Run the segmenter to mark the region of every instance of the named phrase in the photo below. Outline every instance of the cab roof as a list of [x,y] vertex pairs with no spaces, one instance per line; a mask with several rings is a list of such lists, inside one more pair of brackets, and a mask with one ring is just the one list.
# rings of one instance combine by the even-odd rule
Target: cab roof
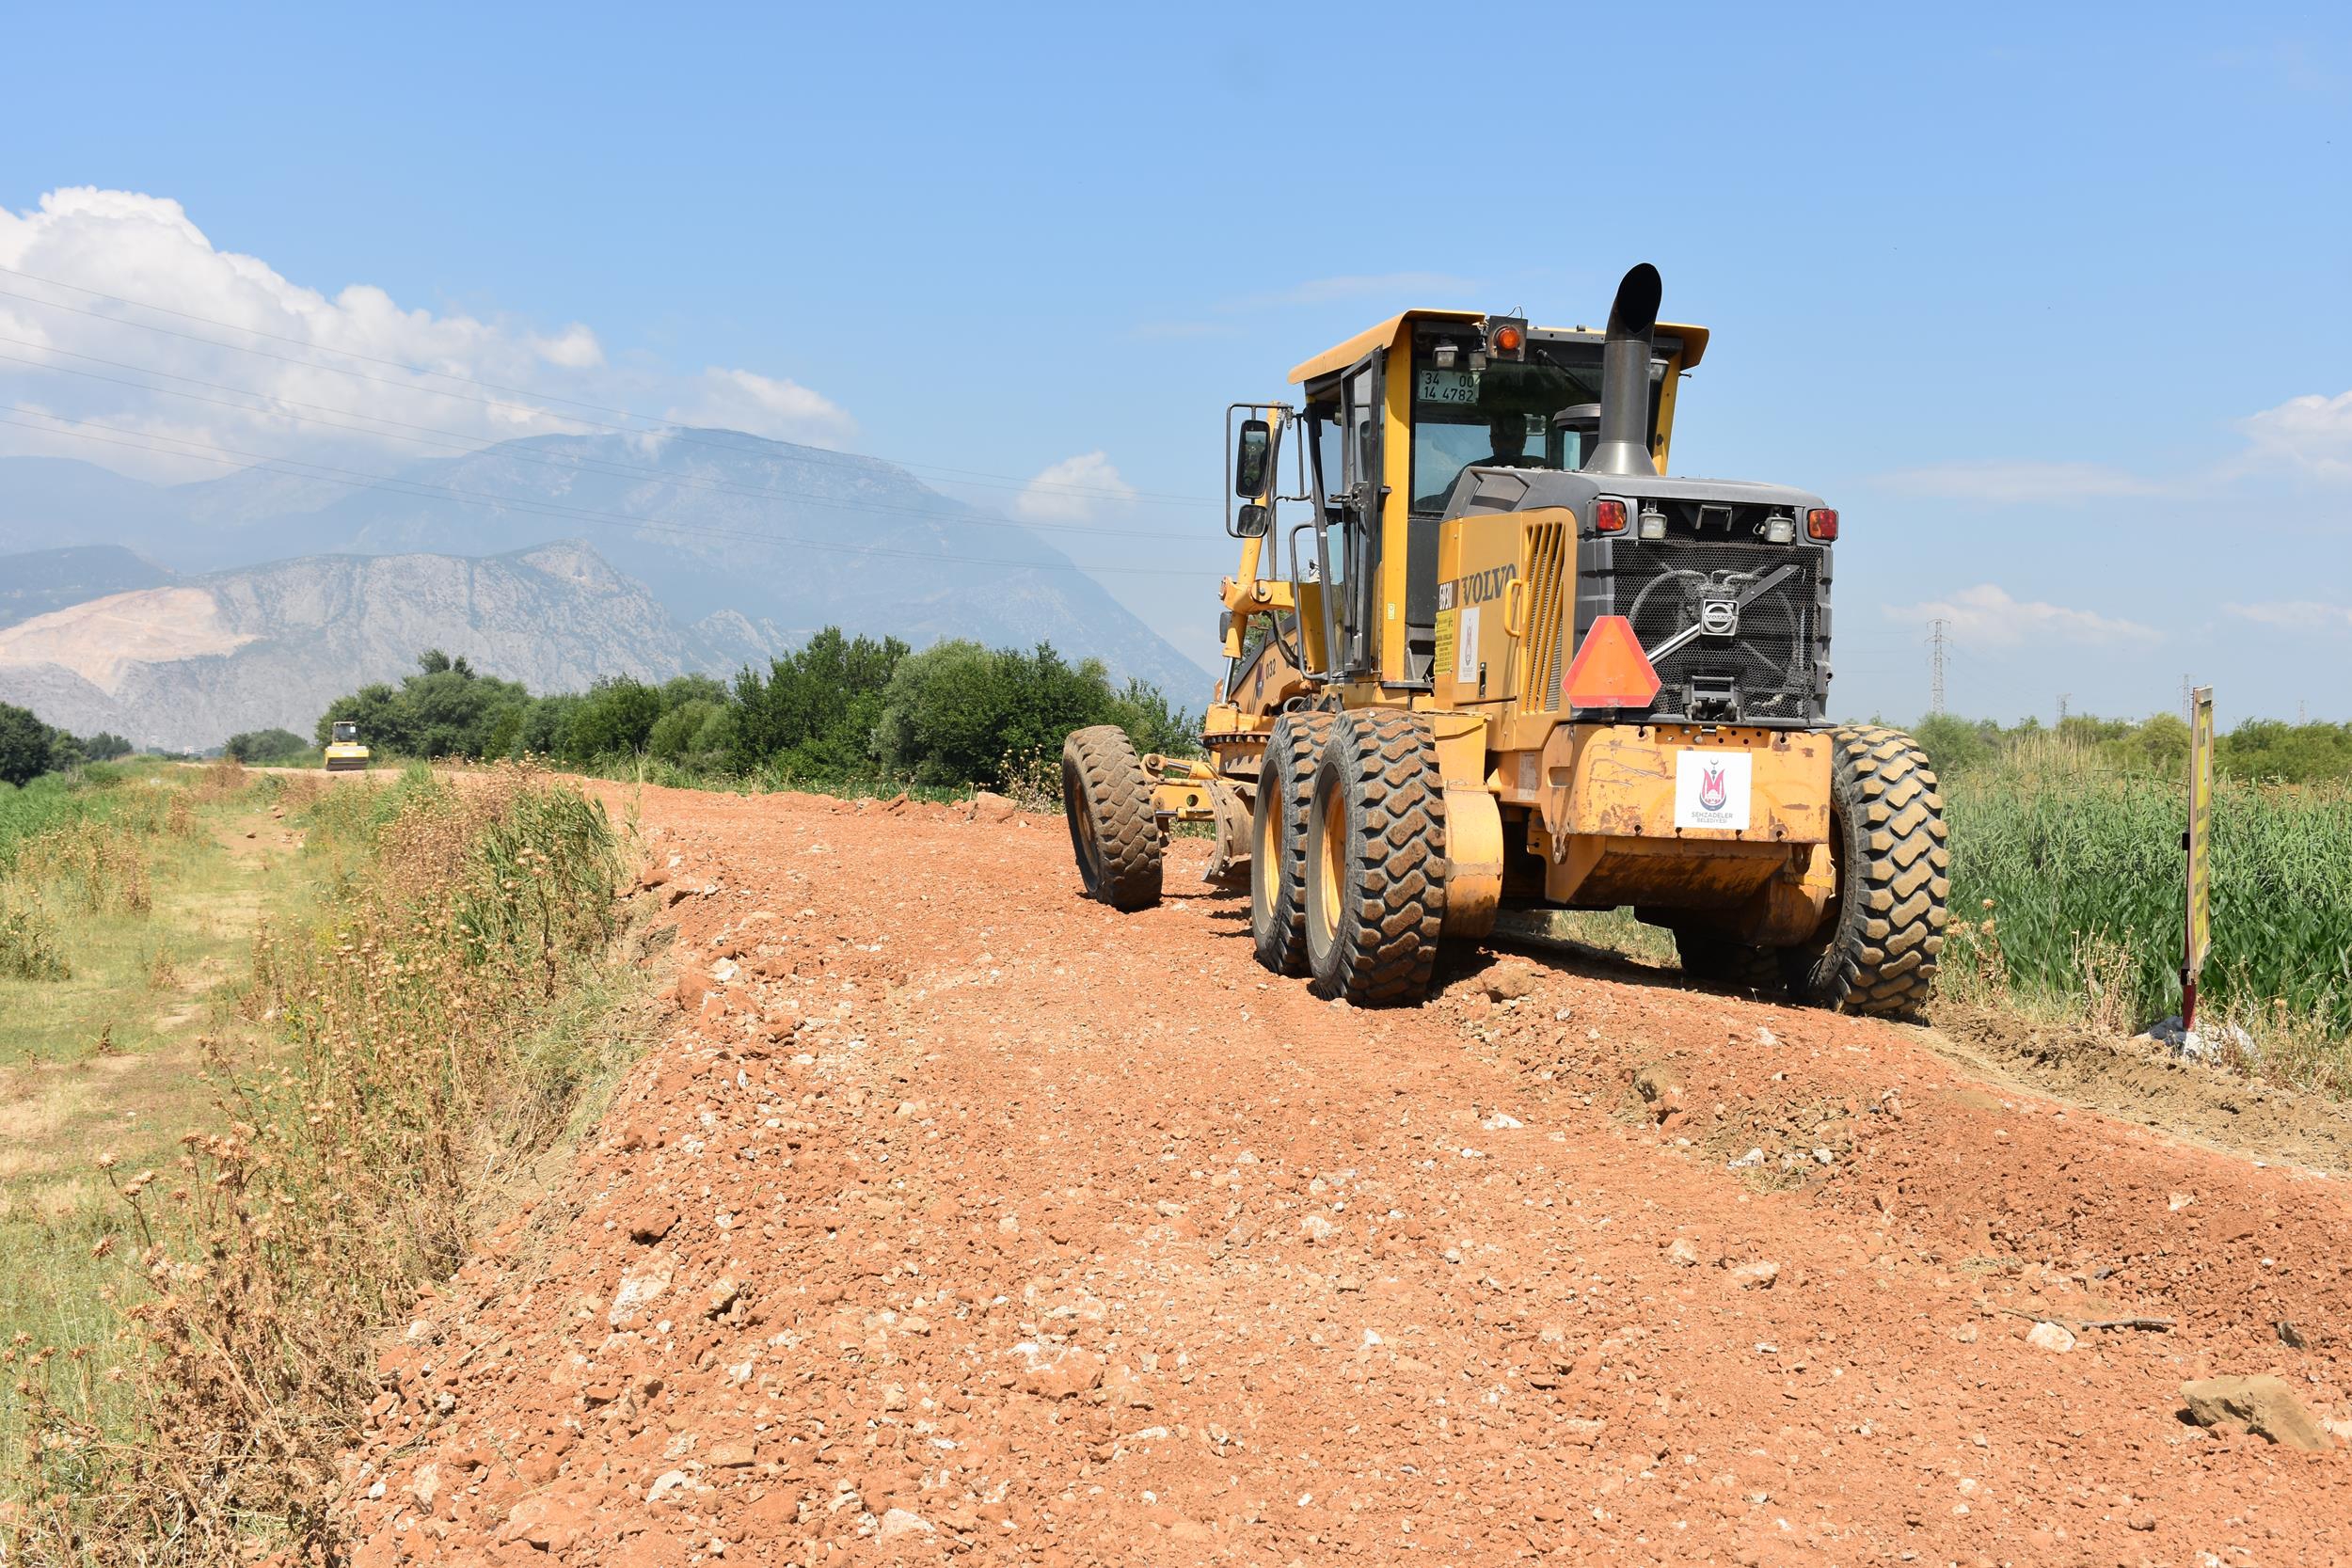
[[[1414,309],[1395,315],[1293,368],[1288,378],[1292,384],[1301,384],[1352,366],[1374,349],[1393,344],[1403,325],[1409,320],[1475,323],[1486,320],[1484,312],[1451,309]],[[1689,371],[1701,361],[1710,334],[1702,326],[1660,322],[1655,328],[1657,336],[1677,338],[1682,343],[1682,368]],[[1599,329],[1580,326],[1572,328],[1534,327],[1538,334],[1584,334],[1597,340],[1604,335]]]

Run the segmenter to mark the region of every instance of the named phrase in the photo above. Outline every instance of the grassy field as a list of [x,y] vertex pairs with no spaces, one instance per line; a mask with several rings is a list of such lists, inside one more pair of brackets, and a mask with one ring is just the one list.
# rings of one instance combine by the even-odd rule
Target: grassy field
[[[2087,1022],[2130,1031],[2180,1007],[2177,974],[2183,942],[2185,788],[2178,779],[2100,770],[2080,754],[2054,748],[1944,781],[1951,833],[1953,936],[1947,951],[1946,989],[1977,999],[2064,1006]],[[2213,947],[2201,986],[2205,1015],[2239,1024],[2256,1043],[2253,1066],[2278,1080],[2346,1090],[2346,1041],[2352,1041],[2352,793],[2342,784],[2268,785],[2222,781],[2214,800]]]
[[[249,1033],[234,1007],[251,942],[264,914],[283,911],[293,894],[282,869],[296,851],[272,790],[222,768],[206,773],[149,765],[42,781],[0,801],[0,918],[24,917],[0,933],[0,1248],[17,1264],[0,1275],[0,1333],[58,1350],[49,1370],[108,1389],[113,1318],[101,1298],[132,1283],[128,1253],[101,1243],[119,1228],[124,1206],[94,1157],[106,1149],[137,1167],[168,1163],[178,1132],[208,1113],[209,1094],[199,1076],[208,1049],[232,1050]],[[0,1431],[13,1432],[22,1412],[13,1376],[0,1386]],[[13,1443],[0,1458],[0,1475],[17,1462]]]
[[230,766],[156,768],[42,789],[10,847],[0,891],[40,920],[56,966],[0,981],[0,1243],[14,1265],[0,1277],[0,1560],[243,1561],[254,1541],[321,1544],[320,1486],[367,1393],[371,1335],[407,1306],[417,1280],[445,1275],[521,1165],[579,1125],[590,1090],[610,1081],[638,1044],[614,1021],[639,984],[635,969],[611,964],[621,850],[601,811],[572,790],[511,767],[456,783],[419,770],[364,780],[257,776]]

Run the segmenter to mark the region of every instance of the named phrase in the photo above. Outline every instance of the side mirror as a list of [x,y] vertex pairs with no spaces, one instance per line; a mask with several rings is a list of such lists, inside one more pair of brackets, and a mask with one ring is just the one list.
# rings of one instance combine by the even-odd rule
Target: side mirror
[[1264,538],[1269,531],[1271,517],[1270,508],[1255,502],[1239,507],[1235,521],[1235,533],[1242,538]]
[[1240,428],[1234,468],[1236,496],[1253,499],[1264,493],[1273,467],[1274,447],[1272,428],[1266,420],[1254,419],[1244,421]]

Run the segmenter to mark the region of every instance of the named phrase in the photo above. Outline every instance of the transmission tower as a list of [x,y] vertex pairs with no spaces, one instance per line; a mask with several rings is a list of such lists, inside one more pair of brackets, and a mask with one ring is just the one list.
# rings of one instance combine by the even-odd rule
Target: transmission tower
[[1931,714],[1941,715],[1946,712],[1946,675],[1948,642],[1947,635],[1947,620],[1942,617],[1931,619],[1930,642],[1931,650]]
[[2058,725],[2061,730],[2067,719],[2071,693],[2062,692],[2058,695],[2057,710]]

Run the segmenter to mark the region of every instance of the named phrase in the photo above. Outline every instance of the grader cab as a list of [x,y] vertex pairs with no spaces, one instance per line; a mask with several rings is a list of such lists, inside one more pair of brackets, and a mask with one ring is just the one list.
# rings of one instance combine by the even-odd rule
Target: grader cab
[[1361,1004],[1415,1001],[1428,990],[1441,943],[1488,939],[1502,910],[1621,908],[1673,932],[1687,972],[1860,1012],[1909,1016],[1925,1001],[1942,943],[1947,886],[1943,808],[1925,754],[1899,731],[1828,723],[1832,576],[1841,519],[1819,495],[1772,484],[1667,476],[1678,387],[1708,347],[1705,328],[1659,323],[1660,276],[1645,264],[1625,275],[1604,330],[1537,327],[1519,318],[1426,309],[1398,315],[1294,369],[1296,401],[1229,408],[1239,572],[1222,583],[1227,673],[1205,714],[1202,760],[1137,757],[1116,728],[1077,731],[1065,747],[1065,802],[1088,890],[1122,910],[1155,901],[1167,826],[1184,819],[1216,823],[1216,873],[1249,876],[1256,956],[1276,973],[1308,974],[1318,992]]

